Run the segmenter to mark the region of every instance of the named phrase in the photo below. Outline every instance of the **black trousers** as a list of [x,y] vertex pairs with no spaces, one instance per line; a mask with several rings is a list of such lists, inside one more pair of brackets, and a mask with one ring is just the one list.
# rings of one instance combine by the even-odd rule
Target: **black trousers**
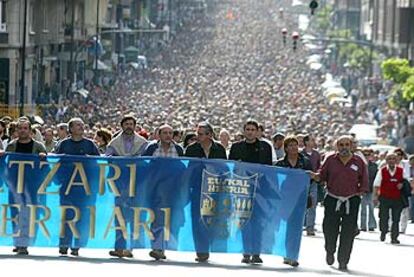
[[323,229],[325,240],[325,249],[328,254],[333,254],[336,252],[338,235],[340,234],[340,239],[338,253],[338,262],[342,264],[348,264],[353,246],[355,231],[357,228],[358,213],[361,200],[359,196],[355,196],[349,199],[350,205],[349,214],[346,214],[346,208],[345,203],[342,204],[339,211],[336,211],[337,199],[336,199],[328,195],[325,198],[324,203],[325,211],[324,209]]
[[397,239],[399,234],[399,224],[401,213],[403,209],[403,204],[401,199],[387,199],[379,196],[379,203],[380,201],[379,210],[379,221],[380,229],[381,233],[388,233],[389,229],[389,221],[390,209],[391,211],[392,218],[391,235],[391,239]]

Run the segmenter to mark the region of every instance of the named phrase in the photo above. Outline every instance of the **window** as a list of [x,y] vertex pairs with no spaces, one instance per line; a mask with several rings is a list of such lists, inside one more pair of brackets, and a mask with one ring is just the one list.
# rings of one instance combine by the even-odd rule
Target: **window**
[[7,30],[6,6],[6,1],[4,0],[0,0],[0,32],[6,32]]
[[47,1],[45,0],[43,0],[41,6],[42,4],[42,11],[43,19],[42,26],[43,24],[42,29],[43,33],[47,33],[49,32],[48,29],[47,18],[48,20],[47,5]]

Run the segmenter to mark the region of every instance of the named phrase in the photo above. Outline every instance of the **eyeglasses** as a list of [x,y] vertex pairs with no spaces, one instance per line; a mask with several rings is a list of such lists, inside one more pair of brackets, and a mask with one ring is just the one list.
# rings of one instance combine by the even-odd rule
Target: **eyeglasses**
[[197,135],[200,136],[208,135],[208,133],[202,133],[198,132]]

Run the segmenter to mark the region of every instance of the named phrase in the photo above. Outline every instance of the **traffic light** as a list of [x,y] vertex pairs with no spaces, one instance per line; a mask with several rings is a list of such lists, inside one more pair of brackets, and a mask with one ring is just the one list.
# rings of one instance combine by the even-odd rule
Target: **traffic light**
[[315,10],[317,9],[319,5],[317,1],[316,0],[312,0],[309,5],[309,7],[311,10],[311,15],[314,15]]
[[286,40],[287,34],[288,32],[286,28],[283,28],[282,30],[283,44],[286,45]]
[[293,32],[292,34],[293,46],[293,50],[296,51],[297,47],[297,43],[299,39],[300,36],[298,32]]

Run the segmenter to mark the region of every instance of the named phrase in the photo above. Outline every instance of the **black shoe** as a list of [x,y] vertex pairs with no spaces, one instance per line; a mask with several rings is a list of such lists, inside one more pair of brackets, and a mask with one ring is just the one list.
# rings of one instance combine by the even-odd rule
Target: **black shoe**
[[69,253],[73,256],[79,256],[79,248],[73,248],[72,250],[71,248],[71,253]]
[[375,228],[369,228],[370,233],[371,232],[375,231]]
[[361,228],[360,231],[365,232],[368,230],[365,228]]
[[400,244],[400,241],[397,239],[392,239],[391,242],[391,244]]
[[209,253],[197,253],[197,258],[194,260],[201,263],[203,262],[207,262],[209,258]]
[[153,249],[155,250],[150,251],[149,256],[155,259],[155,260],[166,259],[166,257],[163,250],[159,250]]
[[262,264],[263,262],[263,261],[260,257],[259,255],[253,255],[251,259],[251,263],[254,264]]
[[329,265],[333,265],[335,260],[334,254],[328,254],[327,252],[326,257],[326,263]]
[[251,257],[250,255],[244,254],[242,259],[241,262],[241,263],[250,264],[251,262]]
[[299,265],[299,263],[295,260],[290,259],[286,258],[285,257],[283,263],[289,265],[293,267],[298,267]]
[[307,230],[306,232],[307,236],[315,236],[315,231],[313,230]]
[[357,228],[354,232],[354,237],[356,237],[360,234],[360,230],[358,229]]
[[66,247],[60,247],[59,250],[59,254],[63,255],[67,255],[68,253],[68,248]]
[[386,233],[382,232],[381,233],[380,237],[380,241],[383,241],[381,242],[385,241],[386,237]]
[[338,269],[341,271],[348,271],[347,264],[341,263],[339,263],[339,265]]
[[12,251],[12,252],[16,253],[18,251],[18,247],[14,247]]
[[29,253],[27,249],[27,247],[17,247],[17,249],[16,254],[19,255],[28,255]]

